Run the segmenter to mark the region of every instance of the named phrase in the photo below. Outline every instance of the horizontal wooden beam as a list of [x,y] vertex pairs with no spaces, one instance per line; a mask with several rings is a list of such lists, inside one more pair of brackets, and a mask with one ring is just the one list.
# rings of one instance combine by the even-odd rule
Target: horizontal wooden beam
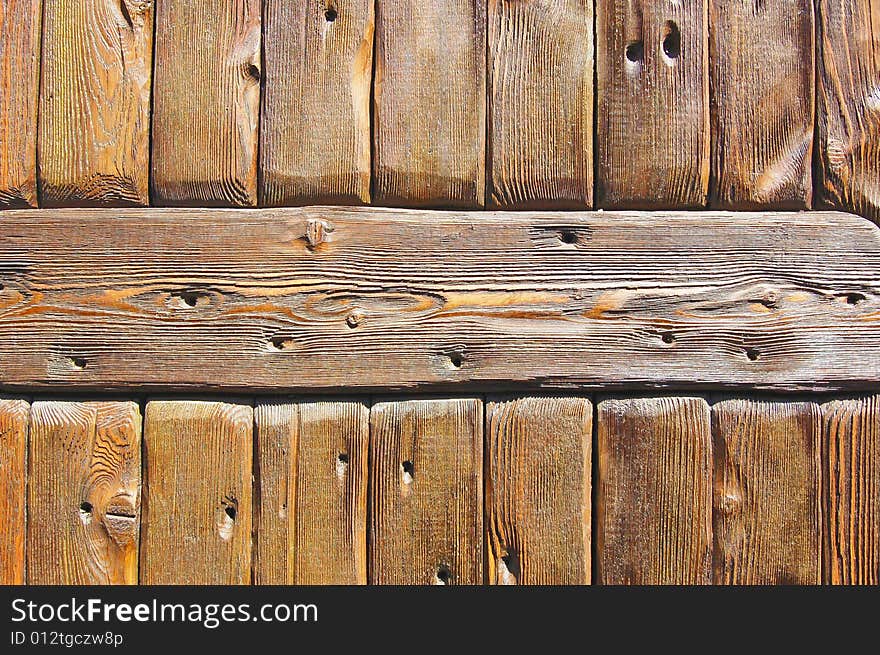
[[771,213],[455,212],[312,207],[270,210],[135,209],[117,210],[15,210],[0,214],[0,388],[231,390],[413,389],[595,386],[732,387],[790,390],[861,388],[880,383],[880,230],[863,218],[832,212]]

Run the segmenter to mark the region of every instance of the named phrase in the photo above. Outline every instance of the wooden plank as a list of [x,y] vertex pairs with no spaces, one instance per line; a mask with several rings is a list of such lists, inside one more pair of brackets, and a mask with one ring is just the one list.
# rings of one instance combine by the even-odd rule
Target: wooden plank
[[878,312],[880,305],[880,230],[864,218],[834,213],[568,213],[414,212],[405,210],[307,208],[263,211],[177,210],[12,210],[0,231],[0,341],[1,381],[8,390],[55,387],[255,390],[305,389],[483,389],[501,380],[531,388],[616,383],[645,386],[730,386],[800,390],[860,388],[880,382]]
[[819,167],[817,185],[821,190],[824,204],[855,212],[875,220],[880,220],[880,30],[876,27],[880,21],[880,2],[876,0],[817,0],[816,6],[818,74],[817,93],[817,142]]
[[746,3],[736,0],[710,0],[710,84],[712,99],[712,175],[710,204],[715,207],[738,210],[768,208],[797,210],[810,207],[812,192],[812,148],[814,136],[814,25],[812,0],[772,0],[768,2]]
[[0,207],[37,207],[36,166],[37,122],[40,57],[40,35],[42,0],[5,0],[0,7]]
[[489,170],[491,177],[491,206],[504,208],[583,208],[592,205],[593,181],[593,0],[554,0],[538,3],[489,0],[489,55],[488,59],[489,111]]
[[700,398],[667,397],[663,398],[607,399],[598,404],[598,476],[596,536],[597,577],[600,584],[709,584],[711,580],[712,548],[712,446],[708,404]]
[[821,419],[818,405],[806,402],[762,402],[750,400],[729,400],[713,405],[712,416],[715,463],[714,531],[715,535],[714,580],[716,584],[819,584],[821,577],[821,528],[819,458]]
[[39,122],[40,135],[39,166],[41,205],[48,206],[149,205],[149,135],[152,62],[153,6],[151,1],[129,0],[113,3],[100,0],[69,2],[62,0],[44,0],[42,75]]
[[843,584],[874,585],[880,584],[880,395],[866,398],[831,401],[821,406],[824,424],[822,464],[823,468],[824,582],[837,585]]
[[201,0],[166,0],[157,3],[152,144],[152,194],[156,204],[180,204],[206,206],[251,206],[257,203],[257,156],[261,61],[261,2],[257,0]]
[[339,204],[362,204],[370,201],[371,149],[370,100],[371,96],[374,20],[374,2],[366,0],[335,0],[331,2],[292,3],[281,0],[266,0],[264,20],[264,56],[265,76],[260,127],[260,201],[262,205]]
[[92,402],[39,401],[33,404],[31,412],[28,496],[27,579],[29,584],[136,584],[138,580],[138,551],[140,524],[141,460],[141,414],[137,403],[124,401]]
[[596,0],[597,123],[596,162],[596,205],[607,208],[627,207],[651,209],[700,207],[705,204],[709,179],[708,32],[706,0],[688,0],[672,3],[659,3],[648,0]]
[[145,444],[144,531],[141,546],[141,583],[146,584],[246,584],[251,582],[252,472],[253,446],[253,408],[247,404],[204,401],[154,400],[146,403],[144,437]]
[[488,565],[489,584],[589,584],[591,576],[591,471],[592,405],[586,397],[528,397],[515,399],[498,399],[488,404],[486,414],[486,501]]
[[417,400],[378,402],[371,410],[370,485],[369,575],[371,584],[407,584],[470,585],[483,583],[483,529],[482,474],[483,422],[482,403],[479,399]]
[[396,206],[479,207],[485,203],[485,83],[486,0],[439,0],[429,3],[412,0],[379,0],[376,4],[376,56],[374,76],[374,158],[373,163],[374,199],[376,203]]
[[290,403],[261,403],[255,409],[255,420],[259,457],[259,494],[255,524],[256,546],[254,576],[257,584],[366,584],[366,530],[367,464],[369,432],[369,408],[360,401],[318,401]]
[[0,585],[19,585],[25,582],[26,485],[27,481],[27,445],[29,406],[23,399],[3,398],[0,401]]

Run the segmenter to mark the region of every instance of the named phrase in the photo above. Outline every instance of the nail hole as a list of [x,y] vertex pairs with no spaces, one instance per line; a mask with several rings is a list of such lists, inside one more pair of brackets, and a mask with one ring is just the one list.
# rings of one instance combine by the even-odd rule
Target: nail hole
[[348,464],[349,462],[349,455],[346,453],[340,453],[337,458],[339,463],[344,464]]
[[80,511],[85,514],[91,514],[93,510],[93,508],[92,504],[86,501],[84,501],[80,506]]
[[87,364],[87,359],[80,357],[72,357],[70,360],[74,367],[81,369],[86,368]]
[[271,338],[270,342],[273,348],[277,350],[283,350],[287,348],[291,339],[281,336],[277,336]]
[[760,355],[760,351],[755,348],[749,348],[746,350],[746,354],[749,360],[754,361],[758,360]]
[[671,332],[664,332],[661,336],[662,341],[667,344],[671,344],[675,341],[674,334]]
[[328,7],[325,12],[324,15],[327,22],[333,22],[337,19],[338,15],[337,10],[333,7]]
[[677,59],[680,55],[681,40],[680,31],[676,23],[672,21],[667,21],[664,28],[664,38],[662,44],[663,51],[667,58],[672,59]]
[[236,517],[237,511],[235,507],[231,505],[226,505],[224,509],[225,513],[229,518],[230,520],[235,521]]
[[5,285],[2,283],[0,283],[0,291],[3,291],[5,289]]
[[844,298],[847,304],[852,305],[856,305],[865,300],[866,300],[866,296],[860,293],[853,292],[851,293],[845,294]]
[[637,41],[627,44],[625,52],[627,60],[633,63],[641,62],[644,58],[644,46],[642,41]]
[[437,583],[443,585],[450,585],[452,578],[452,574],[450,569],[446,565],[441,565],[438,569],[436,573]]
[[172,294],[180,300],[181,304],[191,308],[197,306],[201,294],[194,292],[180,292]]
[[458,369],[462,367],[463,363],[463,358],[461,353],[456,352],[448,355],[449,361],[452,367]]
[[412,461],[406,460],[401,465],[403,480],[405,484],[411,484],[414,478],[414,466]]
[[516,584],[516,583],[520,576],[520,567],[519,560],[515,552],[510,551],[502,557],[501,560],[503,567],[500,571],[501,577],[499,581],[502,584]]
[[560,233],[560,239],[563,243],[571,245],[577,243],[577,235],[572,231],[567,231],[567,230]]
[[261,81],[261,72],[259,68],[256,64],[251,63],[247,65],[247,75],[256,81]]

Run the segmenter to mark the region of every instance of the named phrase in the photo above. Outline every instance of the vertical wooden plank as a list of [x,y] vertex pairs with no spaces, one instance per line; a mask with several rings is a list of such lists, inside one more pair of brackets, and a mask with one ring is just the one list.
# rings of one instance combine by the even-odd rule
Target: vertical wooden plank
[[510,2],[506,0],[489,0],[489,120],[491,195],[491,205],[498,208],[583,208],[591,205],[593,188],[593,0],[551,0],[547,2]]
[[823,465],[824,581],[831,584],[845,584],[874,585],[880,584],[880,395],[867,398],[831,401],[821,406],[824,425],[822,467]]
[[591,471],[592,405],[588,399],[575,397],[533,397],[508,400],[495,400],[486,407],[486,506],[488,541],[488,575],[490,584],[589,584],[591,575],[590,535],[591,529]]
[[33,403],[31,412],[28,496],[27,577],[29,584],[136,584],[138,580],[138,557],[141,473],[141,416],[138,404],[133,402],[70,402],[42,401]]
[[726,209],[804,209],[810,206],[812,191],[812,147],[814,135],[814,25],[812,0],[773,0],[751,3],[740,0],[710,0],[710,78],[712,130],[712,176],[710,205]]
[[0,207],[37,207],[36,169],[37,119],[40,58],[40,36],[42,0],[4,0],[0,5]]
[[144,205],[149,204],[149,131],[153,17],[153,2],[141,0],[121,0],[117,2],[102,0],[44,0],[43,48],[39,127],[40,131],[39,164],[41,204],[45,206]]
[[483,533],[482,468],[483,426],[482,403],[479,399],[419,400],[376,403],[371,410],[369,573],[371,584],[481,584],[483,580]]
[[254,577],[257,584],[366,584],[366,511],[369,410],[364,403],[356,401],[321,401],[293,403],[264,403],[257,406],[255,413],[259,458],[259,493],[255,526],[256,546]]
[[596,0],[597,140],[596,205],[608,208],[694,208],[705,204],[709,179],[708,28],[706,0],[655,2],[648,0]]
[[246,404],[203,401],[154,400],[147,403],[144,426],[145,455],[144,532],[141,544],[141,582],[145,584],[248,584],[251,580],[252,475],[253,443],[253,408]]
[[371,150],[370,115],[374,22],[374,4],[372,0],[330,0],[315,2],[288,2],[284,0],[266,0],[264,19],[264,60],[265,77],[260,124],[260,201],[262,205],[343,204],[362,204],[370,201]]
[[485,203],[485,47],[486,0],[439,0],[427,3],[410,0],[377,0],[374,99],[374,201],[379,204],[399,206],[480,207]]
[[730,400],[715,404],[712,413],[715,466],[714,528],[715,535],[714,579],[717,584],[815,584],[820,582],[820,515],[819,440],[822,431],[818,405],[806,402],[763,402],[747,400]]
[[23,584],[25,580],[26,485],[27,477],[27,444],[29,405],[25,400],[5,398],[0,400],[0,585],[12,585]]
[[817,0],[818,83],[817,96],[819,165],[823,200],[827,204],[880,221],[880,27],[880,0]]
[[200,0],[164,0],[157,3],[152,143],[152,194],[156,204],[212,206],[254,206],[257,198],[257,155],[261,60],[261,4],[259,0]]
[[710,584],[711,578],[712,542],[712,449],[709,406],[700,398],[668,397],[662,398],[611,399],[600,402],[598,408],[598,480],[596,536],[597,574],[600,584]]

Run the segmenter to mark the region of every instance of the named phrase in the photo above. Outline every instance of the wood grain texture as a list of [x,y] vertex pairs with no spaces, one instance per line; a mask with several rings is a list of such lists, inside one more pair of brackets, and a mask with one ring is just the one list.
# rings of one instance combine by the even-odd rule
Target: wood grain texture
[[664,398],[608,399],[598,404],[598,477],[596,537],[597,576],[599,584],[709,584],[711,580],[712,550],[712,449],[709,406],[700,398],[668,397]]
[[482,474],[483,424],[482,402],[476,399],[420,400],[378,402],[371,410],[370,483],[369,575],[371,584],[402,584],[471,585],[483,583],[483,478]]
[[859,388],[880,382],[880,278],[880,230],[862,218],[834,213],[750,214],[523,213],[419,212],[400,210],[310,208],[278,210],[11,210],[0,235],[0,355],[3,383],[8,390],[42,388],[267,389],[483,389],[500,381],[532,388],[615,383],[645,386],[728,386],[800,390]]
[[592,404],[584,397],[551,397],[495,399],[488,404],[486,412],[486,496],[488,579],[490,584],[589,584],[591,576],[591,472]]
[[361,401],[322,401],[317,402],[261,403],[255,409],[255,420],[259,457],[259,494],[255,524],[256,546],[254,577],[257,584],[366,584],[367,469],[369,430],[369,408]]
[[37,207],[36,155],[42,0],[5,0],[0,6],[0,207]]
[[489,110],[489,173],[491,177],[491,206],[505,208],[583,208],[592,205],[593,181],[593,0],[552,0],[548,2],[511,2],[507,0],[488,0],[489,46],[488,60]]
[[292,3],[285,0],[266,0],[264,15],[264,58],[265,76],[260,125],[260,203],[272,206],[330,203],[339,204],[362,204],[370,201],[371,149],[370,101],[371,95],[374,23],[374,2],[366,0],[342,0]]
[[709,178],[708,29],[706,0],[683,0],[679,2],[652,2],[648,0],[596,0],[597,132],[596,153],[596,205],[607,208],[640,208],[651,209],[700,207],[705,204]]
[[39,401],[34,403],[31,410],[28,496],[27,579],[29,584],[136,584],[138,580],[138,550],[140,522],[141,462],[141,414],[137,403],[124,401],[90,402]]
[[843,584],[874,585],[880,584],[880,395],[857,399],[835,400],[822,405],[824,432],[822,437],[824,552],[824,583],[839,585]]
[[823,204],[845,209],[879,221],[880,217],[880,27],[880,0],[817,0],[816,6],[818,74],[817,93],[817,142]]
[[712,424],[715,458],[714,531],[715,535],[714,580],[716,584],[818,584],[821,580],[821,526],[819,456],[821,429],[821,418],[818,406],[808,402],[764,402],[749,400],[729,400],[713,405]]
[[146,584],[249,584],[251,580],[253,419],[253,408],[246,404],[202,401],[153,400],[147,403],[144,426],[145,456],[144,513],[141,547],[141,583]]
[[44,0],[42,78],[40,90],[39,147],[40,200],[43,206],[149,205],[149,158],[150,96],[152,68],[153,0],[81,0],[75,3],[64,0]]
[[485,203],[486,37],[486,0],[437,0],[428,4],[411,0],[376,0],[376,56],[374,76],[374,117],[373,195],[375,203],[395,206],[480,207]]
[[254,206],[257,199],[257,161],[261,66],[261,2],[257,0],[164,0],[157,3],[152,142],[152,193],[155,204],[214,206]]
[[26,490],[27,486],[27,443],[29,412],[29,404],[22,399],[8,398],[0,398],[0,585],[19,585],[24,583],[25,579]]
[[710,200],[712,206],[737,210],[767,208],[796,210],[810,207],[812,194],[812,150],[814,134],[814,25],[812,0],[774,0],[749,3],[738,0],[710,0],[710,73],[712,136],[712,174]]

